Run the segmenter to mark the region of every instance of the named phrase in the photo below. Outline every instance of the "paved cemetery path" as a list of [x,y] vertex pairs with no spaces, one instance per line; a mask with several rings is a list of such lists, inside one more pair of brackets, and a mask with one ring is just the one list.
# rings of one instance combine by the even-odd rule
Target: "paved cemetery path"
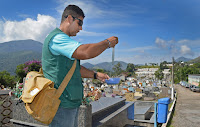
[[191,91],[187,88],[183,87],[179,85],[175,85],[176,92],[178,93],[177,101],[175,109],[175,112],[173,117],[171,126],[169,127],[200,127],[200,93],[193,92]]

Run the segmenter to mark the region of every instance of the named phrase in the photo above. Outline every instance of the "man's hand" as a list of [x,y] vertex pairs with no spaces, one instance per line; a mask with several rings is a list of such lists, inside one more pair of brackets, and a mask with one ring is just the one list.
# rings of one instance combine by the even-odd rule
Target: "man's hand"
[[107,39],[110,41],[110,47],[115,47],[116,44],[118,44],[118,37],[113,36]]
[[99,72],[97,72],[97,79],[101,81],[105,82],[105,79],[109,79],[110,77],[106,74]]

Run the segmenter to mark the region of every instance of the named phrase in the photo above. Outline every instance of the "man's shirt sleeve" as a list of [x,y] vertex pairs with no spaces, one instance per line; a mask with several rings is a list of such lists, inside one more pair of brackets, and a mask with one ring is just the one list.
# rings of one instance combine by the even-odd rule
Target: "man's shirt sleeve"
[[69,37],[68,35],[64,34],[58,34],[54,36],[49,43],[49,50],[50,50],[52,54],[57,55],[63,55],[67,57],[72,60],[74,60],[74,58],[72,58],[72,56],[74,52],[81,44],[81,43],[74,40]]

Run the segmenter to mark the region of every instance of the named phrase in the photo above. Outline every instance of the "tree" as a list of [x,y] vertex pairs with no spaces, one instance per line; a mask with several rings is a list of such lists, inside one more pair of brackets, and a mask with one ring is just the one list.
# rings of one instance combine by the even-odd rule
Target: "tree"
[[160,80],[162,80],[164,76],[164,75],[161,69],[158,69],[155,73],[155,77]]
[[104,73],[104,69],[98,69],[95,71]]
[[130,63],[128,63],[126,70],[128,72],[134,72],[135,68],[134,64]]
[[200,68],[200,63],[194,63],[193,66],[195,68]]
[[15,77],[10,75],[10,73],[6,71],[2,71],[1,73],[0,71],[0,81],[1,85],[4,85],[6,87],[14,87],[14,86],[16,82],[15,81]]
[[120,75],[122,71],[120,62],[118,62],[115,66],[114,64],[113,71],[114,69],[114,74],[112,75],[116,76]]
[[168,69],[169,69],[166,64],[168,63],[165,61],[164,61],[160,63],[160,68],[161,70]]

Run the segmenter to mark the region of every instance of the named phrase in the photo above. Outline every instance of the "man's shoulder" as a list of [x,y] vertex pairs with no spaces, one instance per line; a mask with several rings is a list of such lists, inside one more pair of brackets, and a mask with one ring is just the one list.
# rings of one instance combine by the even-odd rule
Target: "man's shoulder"
[[59,33],[55,35],[52,39],[53,42],[62,42],[62,41],[66,43],[67,42],[75,41],[69,37],[69,36],[64,33]]

